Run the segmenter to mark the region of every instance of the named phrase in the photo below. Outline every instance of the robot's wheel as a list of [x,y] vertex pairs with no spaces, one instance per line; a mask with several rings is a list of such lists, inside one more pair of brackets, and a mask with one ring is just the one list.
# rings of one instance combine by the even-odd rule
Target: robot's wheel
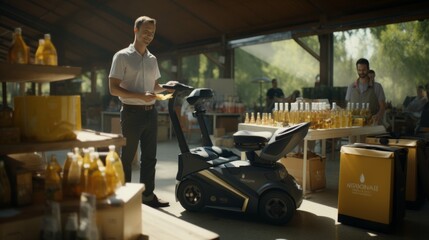
[[184,208],[189,211],[197,211],[201,210],[204,206],[204,192],[200,184],[195,181],[191,180],[184,180],[179,186],[177,194],[179,201]]
[[290,221],[294,214],[296,209],[294,201],[291,198],[287,193],[280,191],[269,191],[263,195],[260,201],[259,206],[259,213],[262,218],[266,221],[273,224],[283,225]]

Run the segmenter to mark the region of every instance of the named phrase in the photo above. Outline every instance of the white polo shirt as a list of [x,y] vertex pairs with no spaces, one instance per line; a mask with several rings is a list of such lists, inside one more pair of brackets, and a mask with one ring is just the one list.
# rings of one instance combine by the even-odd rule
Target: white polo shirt
[[[147,49],[143,56],[136,50],[133,44],[130,44],[128,48],[125,48],[117,52],[113,57],[112,63],[109,75],[109,77],[116,78],[121,80],[120,87],[133,92],[138,92],[142,93],[148,91],[153,92],[156,80],[161,77],[156,57]],[[122,103],[132,105],[151,105],[155,103],[155,100],[148,102],[135,98],[125,98],[119,97]]]

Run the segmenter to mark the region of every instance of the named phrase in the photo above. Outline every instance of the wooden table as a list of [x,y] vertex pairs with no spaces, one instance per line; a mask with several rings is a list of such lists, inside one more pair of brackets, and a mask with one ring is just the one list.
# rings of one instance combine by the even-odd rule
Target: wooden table
[[150,207],[146,205],[142,204],[142,217],[143,219],[142,224],[143,234],[142,239],[155,240],[164,240],[168,239],[183,240],[215,240],[220,239],[218,234],[205,229],[187,222],[156,209]]
[[[354,127],[343,128],[327,129],[310,129],[304,139],[303,154],[303,178],[302,182],[304,193],[306,193],[307,155],[308,145],[308,141],[322,140],[322,155],[324,156],[326,153],[326,139],[330,139],[347,137],[349,138],[349,142],[360,141],[360,136],[367,135],[372,135],[386,133],[385,127],[381,125],[375,125],[377,126]],[[279,128],[274,126],[250,124],[240,123],[238,127],[239,130],[258,131],[269,131],[273,133]]]

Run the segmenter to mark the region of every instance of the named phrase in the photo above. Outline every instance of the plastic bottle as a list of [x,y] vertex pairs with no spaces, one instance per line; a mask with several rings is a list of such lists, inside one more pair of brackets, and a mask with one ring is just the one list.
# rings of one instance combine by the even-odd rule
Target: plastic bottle
[[108,183],[106,178],[105,167],[100,167],[102,168],[97,168],[97,170],[91,173],[90,187],[89,192],[95,195],[97,199],[103,199],[110,195],[111,192],[112,194],[112,191]]
[[73,160],[73,153],[68,151],[66,160],[64,163],[63,173],[62,178],[63,192],[63,196],[70,196],[71,189],[70,191],[69,186],[67,183],[68,177],[68,176],[70,169],[71,164]]
[[22,37],[22,29],[18,27],[19,28],[15,28],[14,37],[15,39],[13,44],[8,55],[9,57],[9,61],[10,63],[23,64],[28,64],[29,60],[29,49]]
[[72,160],[68,173],[67,180],[67,184],[65,189],[65,193],[70,195],[72,197],[79,197],[82,191],[81,190],[80,182],[81,178],[81,165],[78,161],[78,157],[75,155],[72,156]]
[[6,171],[5,166],[3,161],[0,161],[0,208],[2,207],[9,206],[11,203],[11,188],[8,176]]
[[332,103],[331,116],[331,120],[332,120],[331,124],[331,128],[339,128],[341,123],[340,120],[339,110],[335,102]]
[[122,162],[120,158],[115,149],[115,145],[109,145],[109,153],[107,154],[106,159],[114,158],[114,161],[106,161],[106,167],[108,163],[109,164],[112,164],[113,168],[115,169],[118,175],[120,182],[121,180],[121,185],[125,185],[125,177]]
[[60,205],[56,202],[52,201],[48,201],[46,208],[46,211],[44,216],[43,221],[41,232],[41,237],[39,237],[43,240],[60,240],[62,239],[61,228],[61,216]]
[[97,240],[100,238],[96,222],[96,196],[88,193],[82,193],[80,200],[79,226],[77,235],[77,239]]
[[55,154],[53,154],[50,159],[50,163],[54,168],[56,172],[57,172],[60,177],[61,177],[62,173],[62,168],[60,164],[58,163],[57,158]]
[[64,240],[75,240],[77,239],[78,225],[78,216],[76,212],[73,212],[68,215],[64,229]]
[[45,41],[43,49],[43,60],[45,65],[49,65],[56,66],[58,65],[57,52],[55,47],[51,40],[51,35],[48,33],[44,35],[44,41]]
[[35,54],[35,64],[42,65],[46,64],[44,62],[44,60],[43,53],[45,41],[44,39],[39,39],[39,44]]
[[105,167],[106,180],[110,190],[109,195],[114,193],[116,189],[122,186],[122,182],[121,182],[117,173],[117,172],[113,166],[113,164],[107,164],[107,162],[114,162],[114,158],[112,157],[108,158],[106,158],[106,169]]
[[47,200],[56,201],[61,201],[63,197],[62,188],[62,184],[61,179],[58,173],[57,168],[54,163],[50,162],[49,163],[46,170],[45,179],[45,192]]
[[81,155],[78,147],[75,147],[74,149],[74,153],[77,158],[78,163],[82,166],[83,164],[83,159],[82,155]]

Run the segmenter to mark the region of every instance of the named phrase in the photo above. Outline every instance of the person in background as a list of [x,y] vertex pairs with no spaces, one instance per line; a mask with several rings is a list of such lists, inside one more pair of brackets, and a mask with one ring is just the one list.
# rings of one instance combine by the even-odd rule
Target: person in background
[[[155,182],[155,168],[157,161],[156,157],[157,149],[157,111],[154,106],[156,99],[156,93],[167,91],[158,82],[160,75],[157,59],[147,48],[153,39],[156,31],[156,20],[146,16],[136,18],[134,25],[134,42],[127,47],[117,52],[113,57],[111,68],[109,75],[109,86],[110,94],[118,97],[122,103],[122,107],[120,111],[121,130],[123,135],[127,141],[126,145],[122,147],[121,158],[123,163],[126,182],[131,182],[132,164],[139,142],[141,151],[140,162],[140,182],[145,184],[145,190],[142,197],[143,204],[156,208],[169,206],[169,203],[160,199],[154,194]],[[170,82],[166,84],[174,84],[174,82]]]
[[417,94],[411,102],[404,108],[404,112],[411,114],[415,117],[419,118],[422,110],[428,102],[427,94],[426,90],[423,85],[419,85],[416,90],[417,92]]
[[348,86],[345,99],[347,102],[360,103],[360,107],[364,103],[369,103],[370,112],[372,113],[371,122],[375,124],[380,124],[384,116],[386,100],[383,88],[381,84],[375,81],[375,71],[370,70],[369,61],[364,58],[360,58],[356,63],[356,67],[358,78],[352,83]]
[[301,97],[300,96],[300,91],[298,90],[294,90],[291,95],[286,98],[286,101],[290,103],[296,102],[297,98]]
[[278,84],[277,79],[273,78],[271,82],[272,83],[272,87],[269,89],[268,90],[266,94],[266,111],[268,112],[272,112],[272,110],[274,107],[274,103],[277,102],[283,102],[285,96],[281,88],[278,88]]

